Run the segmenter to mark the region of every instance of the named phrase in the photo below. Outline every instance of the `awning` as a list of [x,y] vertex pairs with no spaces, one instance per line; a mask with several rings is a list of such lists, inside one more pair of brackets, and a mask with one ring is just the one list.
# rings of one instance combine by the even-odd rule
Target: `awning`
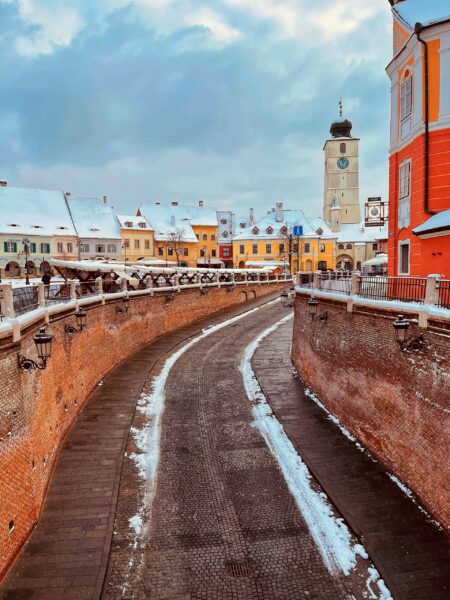
[[437,237],[446,235],[450,235],[450,210],[446,210],[432,216],[427,221],[412,230],[416,236],[425,238],[430,237]]
[[200,265],[208,265],[206,266],[213,265],[219,265],[224,266],[224,262],[218,258],[198,258],[197,260],[197,264]]
[[388,255],[386,254],[379,254],[373,258],[368,260],[363,263],[363,266],[367,267],[372,266],[384,266],[388,264]]
[[245,265],[249,267],[268,268],[278,268],[276,267],[285,268],[289,268],[289,263],[282,261],[254,261],[250,260],[245,262]]

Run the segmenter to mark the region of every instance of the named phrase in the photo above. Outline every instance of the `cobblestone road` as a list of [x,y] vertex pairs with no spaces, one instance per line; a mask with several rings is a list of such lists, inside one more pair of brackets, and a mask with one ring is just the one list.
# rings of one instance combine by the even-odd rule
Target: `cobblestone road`
[[[166,388],[166,406],[162,423],[160,465],[149,530],[141,542],[134,542],[128,523],[143,495],[131,461],[125,469],[126,480],[121,491],[109,570],[104,589],[104,599],[147,598],[152,600],[319,599],[363,598],[359,580],[355,578],[334,578],[326,570],[313,540],[297,509],[281,473],[259,432],[252,425],[251,405],[245,394],[239,366],[243,349],[263,330],[287,314],[278,304],[263,308],[200,341],[179,358],[172,370]],[[131,440],[128,453],[136,450]]]

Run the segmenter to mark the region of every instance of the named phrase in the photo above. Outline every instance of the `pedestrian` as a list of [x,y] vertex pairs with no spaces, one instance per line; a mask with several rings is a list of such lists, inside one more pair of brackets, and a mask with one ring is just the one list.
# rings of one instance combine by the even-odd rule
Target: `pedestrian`
[[44,285],[49,285],[51,281],[51,274],[48,272],[44,272],[44,273],[41,280]]

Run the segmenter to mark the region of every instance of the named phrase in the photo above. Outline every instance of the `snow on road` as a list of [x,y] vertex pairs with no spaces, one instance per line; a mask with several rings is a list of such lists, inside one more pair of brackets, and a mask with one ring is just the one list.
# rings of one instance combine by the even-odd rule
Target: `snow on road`
[[[257,336],[245,349],[240,367],[247,395],[253,406],[254,425],[262,434],[270,450],[277,461],[297,505],[315,541],[327,568],[334,575],[341,573],[348,575],[357,567],[358,557],[368,559],[367,553],[362,545],[353,537],[343,519],[335,516],[330,502],[325,494],[314,489],[309,471],[284,431],[283,427],[273,414],[252,369],[251,360],[257,348],[264,339],[294,316],[289,314]],[[392,596],[375,568],[370,565],[366,582],[366,598],[382,600],[392,600]]]

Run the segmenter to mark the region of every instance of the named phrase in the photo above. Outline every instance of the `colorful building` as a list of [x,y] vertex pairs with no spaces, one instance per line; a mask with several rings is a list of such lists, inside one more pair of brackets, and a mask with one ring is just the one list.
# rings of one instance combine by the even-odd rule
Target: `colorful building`
[[439,273],[446,278],[450,277],[450,19],[450,9],[441,4],[419,0],[390,0],[393,16],[393,58],[387,68],[387,73],[391,81],[391,111],[389,201],[389,275],[402,275],[425,276],[430,273]]
[[0,184],[0,277],[15,277],[24,276],[27,270],[29,275],[37,275],[50,270],[49,258],[62,258],[66,260],[74,260],[78,258],[78,244],[77,234],[69,211],[64,193],[59,191],[11,187],[3,180]]
[[218,239],[219,259],[223,262],[225,267],[229,268],[233,268],[233,238],[235,234],[235,216],[233,212],[229,211],[217,211],[218,235]]
[[150,258],[154,258],[154,232],[147,220],[143,217],[124,215],[116,215],[120,225],[122,239],[121,244],[121,252],[122,250],[121,261],[132,262],[141,259]]
[[79,260],[99,258],[121,260],[121,232],[119,223],[112,209],[107,203],[106,196],[101,200],[97,198],[74,198],[70,196],[67,200],[72,218],[79,240]]
[[233,241],[234,268],[257,267],[269,266],[283,270],[291,269],[293,272],[335,269],[335,243],[336,237],[323,219],[318,218],[312,219],[307,218],[302,211],[283,209],[283,203],[277,203],[274,209],[259,220],[255,220],[252,213],[251,223],[248,227],[239,229]]

